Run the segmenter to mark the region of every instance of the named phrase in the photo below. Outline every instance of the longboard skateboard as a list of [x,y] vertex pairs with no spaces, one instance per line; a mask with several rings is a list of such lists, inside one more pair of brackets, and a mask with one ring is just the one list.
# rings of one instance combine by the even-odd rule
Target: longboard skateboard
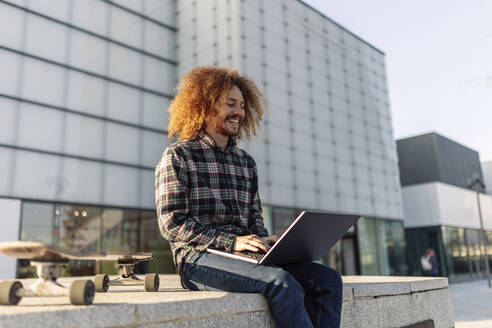
[[[147,291],[157,291],[159,286],[159,279],[157,274],[147,274],[144,281],[137,278],[133,272],[134,265],[139,262],[148,260],[152,258],[152,253],[122,252],[105,252],[85,253],[68,251],[51,245],[33,241],[15,241],[13,242],[0,242],[0,252],[7,256],[30,260],[30,264],[36,267],[39,279],[36,283],[28,288],[24,288],[20,281],[6,281],[0,282],[0,305],[17,305],[22,297],[47,296],[68,296],[71,303],[75,305],[87,305],[92,304],[95,291],[105,292],[112,285],[144,285]],[[57,282],[61,269],[67,267],[70,260],[116,261],[120,271],[120,277],[110,282],[108,275],[96,275],[93,280],[75,280],[68,289]]]
[[152,259],[152,253],[125,251],[120,252],[104,252],[104,256],[99,256],[94,260],[101,261],[112,261],[116,262],[116,267],[119,273],[119,277],[115,279],[111,280],[107,274],[98,274],[94,277],[94,281],[96,292],[107,292],[110,286],[128,286],[143,285],[146,292],[154,292],[158,291],[160,282],[158,274],[154,273],[146,274],[144,280],[139,279],[134,272],[134,266],[138,263]]

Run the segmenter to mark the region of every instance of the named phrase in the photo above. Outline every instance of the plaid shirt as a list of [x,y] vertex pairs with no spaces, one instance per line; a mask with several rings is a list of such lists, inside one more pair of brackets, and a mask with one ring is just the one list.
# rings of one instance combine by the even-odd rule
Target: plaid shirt
[[255,234],[261,237],[269,235],[263,223],[261,203],[258,193],[258,182],[256,164],[250,155],[236,146],[231,137],[224,152],[217,146],[212,138],[202,131],[196,138],[174,143],[165,150],[155,172],[155,196],[158,222],[161,233],[170,243],[174,261],[179,271],[184,257],[204,251],[209,247],[231,250],[236,236]]

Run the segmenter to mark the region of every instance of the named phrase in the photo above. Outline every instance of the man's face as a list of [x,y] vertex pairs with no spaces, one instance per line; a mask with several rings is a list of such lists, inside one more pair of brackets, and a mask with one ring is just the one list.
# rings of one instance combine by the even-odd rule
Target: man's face
[[219,104],[215,106],[215,112],[210,113],[206,120],[207,127],[217,133],[228,137],[238,135],[240,124],[244,117],[245,113],[245,102],[242,94],[239,88],[234,85],[228,92],[226,96],[225,102]]

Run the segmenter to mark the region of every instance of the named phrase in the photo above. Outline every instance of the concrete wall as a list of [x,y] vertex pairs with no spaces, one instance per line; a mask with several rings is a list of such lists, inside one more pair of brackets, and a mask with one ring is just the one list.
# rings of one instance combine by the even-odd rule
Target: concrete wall
[[[21,200],[0,198],[0,242],[7,241],[13,241],[18,240],[20,222],[21,208]],[[0,255],[0,279],[11,279],[15,278],[16,270],[16,259]]]
[[[475,192],[473,191],[461,188],[438,182],[429,183],[403,187],[402,189],[405,227],[413,227],[439,225],[446,225],[471,228],[480,229],[478,206]],[[492,230],[492,196],[484,194],[480,194],[480,201],[484,226],[487,230]]]

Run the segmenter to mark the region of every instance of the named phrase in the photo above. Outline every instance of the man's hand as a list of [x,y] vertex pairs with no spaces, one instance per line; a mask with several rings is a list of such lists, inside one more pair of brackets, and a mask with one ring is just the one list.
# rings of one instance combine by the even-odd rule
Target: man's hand
[[[270,246],[256,235],[252,234],[252,235],[241,236],[237,236],[234,243],[233,247],[233,251],[244,251],[263,252],[267,252]],[[263,238],[268,238],[267,236]]]
[[278,241],[279,237],[276,235],[270,235],[272,236],[263,237],[261,238],[264,243],[271,247],[272,246]]

